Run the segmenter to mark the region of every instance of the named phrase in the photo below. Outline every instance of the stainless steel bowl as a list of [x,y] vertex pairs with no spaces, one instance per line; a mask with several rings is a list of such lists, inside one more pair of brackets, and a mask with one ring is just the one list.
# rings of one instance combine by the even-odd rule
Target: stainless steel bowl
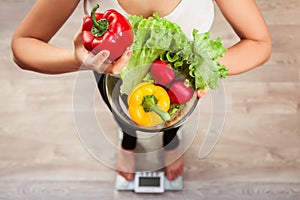
[[146,132],[160,132],[165,130],[174,128],[182,125],[188,118],[192,113],[197,106],[198,100],[197,96],[194,94],[193,96],[182,110],[178,114],[176,117],[167,122],[164,122],[155,126],[142,126],[135,123],[130,117],[128,113],[127,95],[120,94],[120,88],[122,84],[122,80],[118,77],[111,75],[102,75],[106,77],[102,79],[104,83],[99,83],[104,85],[107,98],[110,108],[113,113],[115,118],[119,124],[122,124],[122,127],[127,127],[136,130]]

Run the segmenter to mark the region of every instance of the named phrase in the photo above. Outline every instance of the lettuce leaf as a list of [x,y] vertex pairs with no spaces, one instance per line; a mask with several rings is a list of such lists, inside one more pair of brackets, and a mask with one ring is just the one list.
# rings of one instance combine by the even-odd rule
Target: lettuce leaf
[[221,41],[221,37],[214,40],[210,38],[210,32],[202,33],[195,29],[193,30],[193,40],[189,41],[187,37],[182,30],[180,26],[164,18],[160,18],[157,13],[154,13],[152,17],[146,18],[139,16],[130,16],[128,19],[133,28],[135,37],[131,47],[133,52],[128,64],[123,69],[120,74],[122,79],[121,93],[129,94],[130,92],[138,83],[142,82],[147,75],[153,62],[157,59],[164,60],[172,64],[175,70],[183,75],[194,89],[201,90],[208,86],[212,89],[216,89],[218,79],[227,77],[228,71],[225,66],[220,64],[216,59],[223,56],[226,51]]
[[167,51],[177,52],[183,49],[189,43],[188,39],[184,33],[181,29],[180,26],[163,18],[160,18],[156,12],[153,16],[146,19],[139,16],[130,16],[128,19],[131,24],[133,28],[135,37],[132,46],[132,54],[130,59],[128,63],[121,72],[121,77],[123,81],[121,88],[121,93],[129,94],[132,89],[135,85],[141,82],[151,66],[152,63],[163,53]]
[[203,85],[203,81],[212,89],[217,89],[217,84],[218,78],[224,78],[228,75],[228,71],[225,66],[220,64],[217,60],[217,58],[222,57],[227,50],[223,45],[220,38],[218,38],[214,41],[210,36],[209,32],[204,33],[200,33],[195,29],[193,32],[193,39],[192,43],[193,53],[193,60],[192,62],[194,67],[195,73],[195,89],[204,89],[206,86]]

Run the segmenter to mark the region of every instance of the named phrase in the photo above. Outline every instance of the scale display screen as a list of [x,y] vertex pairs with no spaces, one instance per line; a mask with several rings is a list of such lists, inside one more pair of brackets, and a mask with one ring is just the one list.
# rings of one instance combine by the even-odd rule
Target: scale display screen
[[160,177],[139,177],[139,186],[142,187],[160,187]]
[[135,180],[129,181],[127,180],[122,176],[118,174],[116,178],[116,189],[119,190],[132,190],[137,193],[162,193],[166,190],[182,190],[183,188],[183,179],[180,175],[177,179],[170,181],[166,178],[165,179],[165,175],[163,171],[156,171],[154,172],[136,172],[134,179]]
[[164,192],[164,172],[136,172],[135,176],[134,191],[138,193],[160,193]]

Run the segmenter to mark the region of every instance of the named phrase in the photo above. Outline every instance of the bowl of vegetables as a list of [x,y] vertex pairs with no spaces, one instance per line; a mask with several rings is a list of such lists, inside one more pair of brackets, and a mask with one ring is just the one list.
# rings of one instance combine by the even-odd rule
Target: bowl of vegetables
[[160,17],[155,13],[152,17],[144,18],[140,16],[130,16],[128,19],[134,31],[134,41],[131,47],[132,51],[131,57],[128,63],[121,72],[120,77],[116,77],[112,75],[106,75],[104,82],[105,88],[112,111],[117,121],[123,125],[137,130],[149,132],[156,132],[180,126],[185,122],[197,106],[198,100],[195,90],[203,90],[207,87],[215,90],[218,78],[225,78],[228,72],[225,66],[220,64],[216,59],[222,56],[226,50],[221,42],[221,37],[214,40],[210,38],[210,32],[200,33],[195,29],[193,33],[193,39],[189,39],[181,29],[179,25]]
[[[111,75],[106,75],[105,80],[106,91],[111,107],[113,113],[118,122],[125,126],[141,131],[148,132],[156,132],[180,126],[190,115],[196,107],[198,102],[198,99],[193,89],[188,84],[188,83],[181,74],[176,72],[165,62],[158,60],[151,65],[147,80],[141,82],[134,87],[129,94],[122,94],[121,92],[122,80],[121,79]],[[160,70],[156,71],[158,67]]]

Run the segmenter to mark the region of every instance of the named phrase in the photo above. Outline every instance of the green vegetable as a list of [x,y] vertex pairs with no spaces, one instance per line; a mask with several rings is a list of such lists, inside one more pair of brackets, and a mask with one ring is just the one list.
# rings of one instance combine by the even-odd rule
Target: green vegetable
[[193,40],[189,42],[189,40],[182,30],[180,26],[175,23],[171,22],[164,18],[160,18],[156,12],[152,17],[146,18],[139,16],[130,16],[128,20],[130,22],[135,34],[133,45],[131,46],[133,53],[128,63],[121,73],[121,77],[123,81],[121,88],[121,93],[129,94],[131,90],[147,76],[153,62],[158,59],[168,63],[180,74],[184,77],[192,88],[198,90],[204,89],[207,85],[212,89],[217,89],[217,80],[220,78],[225,78],[228,73],[227,69],[217,61],[217,58],[221,57],[226,51],[221,42],[221,38],[219,38],[215,41],[210,38],[210,32],[200,33],[195,29],[193,32]]
[[199,34],[197,30],[193,30],[193,36],[194,38],[191,44],[193,54],[192,55],[192,61],[190,66],[190,70],[195,76],[195,89],[205,89],[207,84],[211,89],[217,89],[217,82],[218,78],[224,78],[228,75],[228,71],[225,66],[220,64],[217,60],[217,58],[222,57],[226,51],[221,42],[221,38],[219,38],[215,41],[210,38],[210,33],[208,32],[204,33],[200,33]]
[[177,52],[187,45],[188,45],[188,39],[184,33],[181,29],[180,26],[167,20],[164,18],[160,18],[156,12],[152,17],[147,18],[143,18],[140,16],[130,16],[128,19],[131,24],[135,34],[134,41],[133,45],[131,47],[133,52],[129,61],[126,67],[122,69],[121,76],[123,83],[121,89],[121,93],[129,94],[133,87],[142,81],[147,74],[153,62],[163,53],[167,51]]
[[175,116],[178,112],[186,107],[186,104],[171,104],[170,108],[169,108],[168,112],[171,117],[171,118]]

